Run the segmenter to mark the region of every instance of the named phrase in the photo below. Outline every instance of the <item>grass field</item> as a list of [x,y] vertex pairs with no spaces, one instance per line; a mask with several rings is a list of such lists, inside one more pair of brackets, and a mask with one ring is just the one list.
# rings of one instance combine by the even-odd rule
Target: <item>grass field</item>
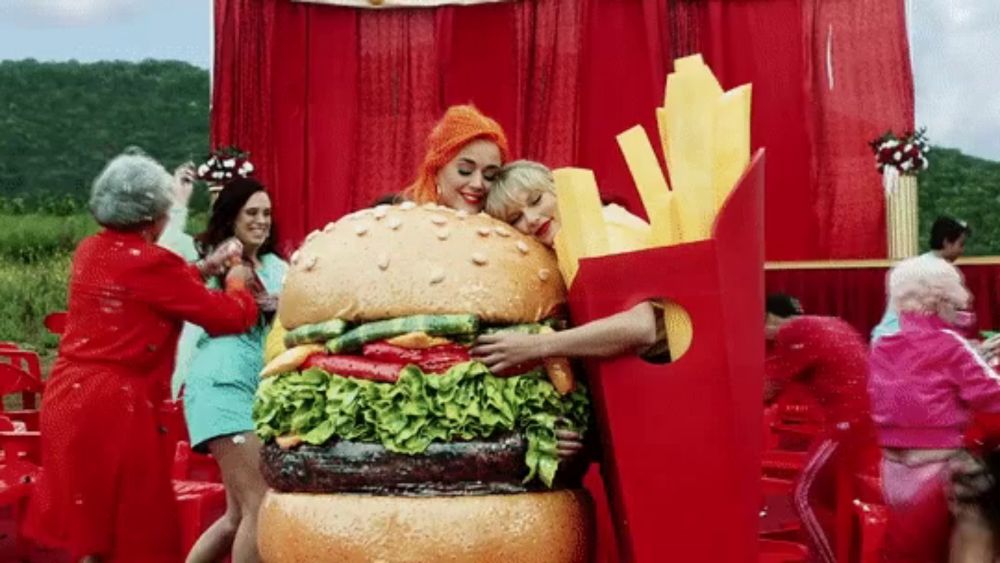
[[[99,228],[89,214],[82,212],[65,216],[34,214],[14,215],[0,214],[0,287],[0,341],[13,341],[47,355],[52,355],[58,342],[56,337],[47,333],[43,325],[45,314],[66,309],[67,283],[72,253],[79,241]],[[194,217],[189,227],[198,228],[204,224],[204,215]]]

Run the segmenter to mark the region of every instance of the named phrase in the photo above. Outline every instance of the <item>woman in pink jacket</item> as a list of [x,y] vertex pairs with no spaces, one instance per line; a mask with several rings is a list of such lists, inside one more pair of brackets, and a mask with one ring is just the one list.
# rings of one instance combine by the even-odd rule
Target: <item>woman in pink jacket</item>
[[1000,412],[1000,379],[974,348],[952,328],[958,312],[969,304],[970,296],[957,269],[948,262],[917,257],[900,262],[889,275],[889,298],[900,315],[901,332],[879,339],[871,350],[869,385],[873,417],[883,454],[882,469],[884,495],[891,512],[885,548],[886,561],[931,563],[965,561],[993,562],[993,533],[975,501],[991,484],[980,462],[963,449],[963,437],[974,412]]

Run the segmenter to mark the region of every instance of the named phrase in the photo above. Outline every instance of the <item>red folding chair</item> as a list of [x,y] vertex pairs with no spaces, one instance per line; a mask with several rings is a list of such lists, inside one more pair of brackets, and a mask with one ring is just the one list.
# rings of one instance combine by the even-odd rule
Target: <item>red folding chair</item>
[[226,496],[225,487],[219,482],[195,480],[195,476],[205,471],[205,467],[209,465],[213,468],[217,477],[218,471],[214,460],[209,456],[193,452],[187,441],[181,441],[177,445],[173,468],[174,490],[178,505],[182,535],[182,545],[185,553],[188,552],[203,532],[226,512]]
[[807,563],[809,560],[809,551],[806,546],[795,542],[764,539],[759,540],[759,554],[758,559],[759,563]]
[[[15,361],[0,363],[0,398],[10,395],[19,395],[22,405],[22,409],[16,410],[8,410],[4,408],[3,401],[0,401],[0,413],[13,421],[19,421],[23,423],[27,430],[37,430],[39,415],[37,408],[39,395],[43,392],[44,386],[37,374],[37,355],[32,352],[22,351],[0,350],[0,357],[14,358]],[[21,366],[27,366],[26,370]]]
[[0,415],[0,450],[4,456],[0,464],[0,506],[8,507],[16,527],[15,550],[17,558],[28,561],[31,545],[21,534],[22,518],[26,509],[26,504],[35,482],[40,474],[39,459],[39,432],[15,431],[15,425],[7,418]]
[[43,321],[44,325],[49,332],[53,334],[60,335],[65,331],[67,312],[52,312],[46,316]]
[[882,561],[882,551],[885,539],[888,517],[888,508],[883,505],[856,500],[853,504],[854,513],[859,530],[859,563],[878,563]]

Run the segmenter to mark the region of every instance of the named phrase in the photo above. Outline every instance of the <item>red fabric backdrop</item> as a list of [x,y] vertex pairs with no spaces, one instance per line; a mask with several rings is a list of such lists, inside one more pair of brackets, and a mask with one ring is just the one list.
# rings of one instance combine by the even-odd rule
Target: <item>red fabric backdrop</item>
[[[843,318],[867,337],[881,319],[886,305],[886,278],[890,266],[874,264],[868,267],[830,268],[771,269],[766,272],[766,288],[769,293],[775,292],[786,293],[800,299],[805,310],[808,314],[827,315]],[[996,290],[1000,282],[1000,263],[967,263],[959,266],[965,277],[965,282],[973,297],[973,309],[976,314],[978,328],[982,330],[1000,330],[1000,294]]]
[[[544,0],[406,10],[364,10],[273,0],[215,0],[216,48],[212,122],[213,144],[236,144],[249,150],[275,200],[276,216],[285,243],[296,245],[307,232],[408,183],[422,151],[424,137],[433,121],[451,104],[473,102],[506,127],[515,156],[537,159],[555,167],[570,165],[594,168],[604,196],[642,214],[614,136],[638,122],[655,135],[654,108],[662,104],[664,81],[675,57],[702,51],[726,88],[754,81],[753,144],[768,147],[767,192],[767,255],[769,260],[881,256],[884,252],[881,193],[865,142],[888,127],[912,127],[912,92],[902,0],[829,3],[817,0],[695,1],[687,0]],[[826,86],[827,37],[831,28],[835,87]]]

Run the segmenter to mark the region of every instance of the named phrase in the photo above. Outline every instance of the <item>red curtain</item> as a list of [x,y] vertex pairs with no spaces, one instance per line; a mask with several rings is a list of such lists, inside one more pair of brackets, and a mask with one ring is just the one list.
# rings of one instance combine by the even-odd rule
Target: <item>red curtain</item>
[[[745,82],[754,82],[753,143],[768,149],[766,242],[768,260],[881,256],[884,250],[881,192],[866,141],[888,127],[912,127],[912,89],[901,0],[844,2],[781,0],[543,0],[405,10],[364,10],[277,0],[216,0],[216,55],[212,120],[213,144],[236,144],[250,151],[275,199],[277,222],[286,245],[295,246],[308,231],[407,185],[422,153],[425,134],[449,104],[472,102],[505,126],[515,157],[534,158],[555,167],[570,165],[593,168],[604,196],[641,215],[641,207],[614,136],[638,122],[655,136],[654,108],[662,104],[663,87],[674,58],[701,51],[727,89]],[[832,29],[833,90],[825,86],[828,30]]]
[[705,57],[726,88],[747,82],[753,82],[752,144],[767,147],[766,247],[768,260],[851,258],[881,258],[885,256],[885,223],[881,185],[867,142],[891,127],[899,131],[913,127],[913,88],[904,15],[904,0],[860,0],[848,2],[824,2],[820,0],[709,0],[703,23]]
[[450,104],[472,102],[505,126],[515,156],[535,159],[555,167],[573,165],[594,168],[606,197],[639,211],[638,199],[613,136],[639,122],[655,134],[654,108],[662,103],[662,87],[673,58],[698,49],[698,6],[681,0],[640,0],[624,2],[589,0],[553,0],[425,9],[371,11],[273,0],[216,0],[216,57],[212,122],[214,145],[236,144],[250,151],[262,178],[274,194],[277,222],[286,245],[294,246],[310,231],[409,183],[431,125]]
[[[886,277],[890,268],[886,265],[873,265],[869,267],[855,268],[799,269],[774,269],[766,272],[766,288],[769,293],[778,292],[795,296],[801,300],[803,307],[808,314],[836,316],[846,320],[864,335],[868,335],[881,319],[886,303]],[[995,290],[1000,282],[1000,264],[966,264],[959,266],[965,277],[965,283],[974,297],[973,304],[979,328],[985,330],[1000,330],[1000,294]]]

